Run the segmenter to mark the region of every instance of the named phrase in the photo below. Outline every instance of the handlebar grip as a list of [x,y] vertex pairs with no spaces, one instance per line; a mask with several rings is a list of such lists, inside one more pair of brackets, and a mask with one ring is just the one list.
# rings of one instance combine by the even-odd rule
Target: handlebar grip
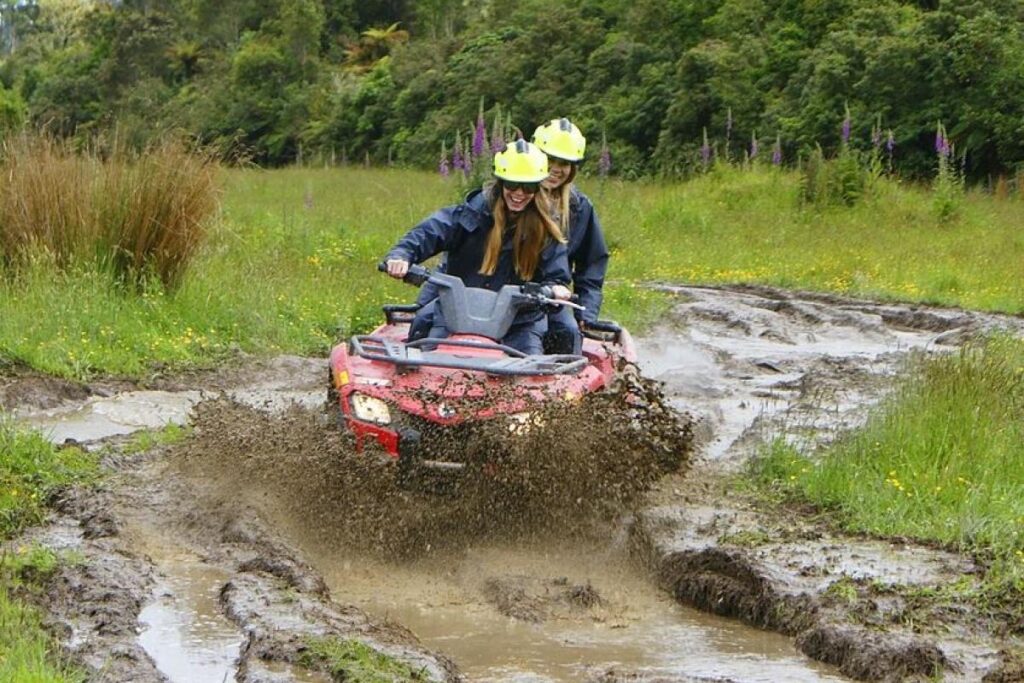
[[[432,275],[431,271],[427,268],[416,264],[410,264],[408,271],[402,279],[408,284],[416,286],[420,286],[426,282]],[[377,264],[377,270],[387,274],[387,261],[382,261]]]
[[614,333],[616,334],[621,333],[622,329],[620,325],[612,321],[598,320],[587,324],[587,328],[591,330],[602,332]]

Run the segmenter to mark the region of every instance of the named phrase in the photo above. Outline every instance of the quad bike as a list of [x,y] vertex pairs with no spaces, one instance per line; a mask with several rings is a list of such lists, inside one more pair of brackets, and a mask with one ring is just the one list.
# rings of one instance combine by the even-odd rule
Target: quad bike
[[622,361],[635,361],[635,348],[628,332],[612,321],[599,321],[586,326],[582,354],[527,355],[501,343],[521,308],[576,304],[553,300],[549,288],[533,284],[504,286],[498,291],[466,287],[460,278],[413,265],[403,281],[418,286],[429,281],[439,288],[438,304],[451,336],[405,341],[417,305],[384,305],[385,323],[369,334],[355,336],[331,349],[328,400],[337,407],[339,422],[354,435],[358,451],[371,447],[396,463],[404,481],[423,476],[451,478],[473,465],[487,466],[488,450],[473,441],[471,427],[484,421],[506,420],[507,426],[501,438],[514,439],[532,429],[540,419],[536,412],[548,401],[573,401],[610,385]]

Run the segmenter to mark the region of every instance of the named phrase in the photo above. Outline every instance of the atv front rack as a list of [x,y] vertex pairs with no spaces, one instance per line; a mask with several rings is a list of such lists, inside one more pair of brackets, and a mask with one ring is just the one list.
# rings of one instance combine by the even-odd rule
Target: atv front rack
[[[582,355],[562,354],[528,355],[514,348],[494,342],[450,339],[426,338],[408,342],[401,342],[379,336],[369,335],[356,335],[351,340],[352,353],[366,359],[391,363],[397,366],[399,370],[432,367],[477,371],[500,376],[551,375],[575,374],[585,368],[588,362]],[[478,350],[498,350],[504,353],[504,357],[465,356],[433,350],[438,346],[457,347]]]

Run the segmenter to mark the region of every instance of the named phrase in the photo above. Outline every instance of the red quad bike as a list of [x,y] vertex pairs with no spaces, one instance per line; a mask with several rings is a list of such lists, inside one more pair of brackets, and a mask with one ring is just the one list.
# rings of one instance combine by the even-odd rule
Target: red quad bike
[[418,286],[430,280],[439,290],[438,301],[451,336],[405,342],[417,305],[384,305],[386,322],[368,335],[356,335],[331,349],[329,401],[338,403],[340,422],[354,434],[358,451],[376,443],[388,457],[397,460],[399,481],[409,483],[426,478],[449,480],[474,463],[488,468],[488,453],[475,453],[471,429],[476,422],[501,418],[508,420],[507,438],[515,439],[538,423],[533,414],[544,402],[574,400],[610,386],[621,360],[635,361],[635,348],[630,334],[614,322],[600,321],[587,326],[581,355],[563,354],[528,355],[496,341],[504,338],[521,307],[576,305],[551,299],[550,288],[533,284],[504,286],[498,291],[466,287],[460,278],[413,265],[403,281]]

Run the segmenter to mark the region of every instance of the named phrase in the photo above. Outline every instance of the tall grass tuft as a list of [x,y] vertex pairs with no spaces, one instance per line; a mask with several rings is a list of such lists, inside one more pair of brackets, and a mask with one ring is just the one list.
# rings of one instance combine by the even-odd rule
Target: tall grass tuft
[[22,134],[5,141],[0,149],[0,170],[6,181],[0,188],[0,256],[8,269],[16,269],[41,255],[65,270],[76,264],[87,264],[109,273],[119,282],[139,287],[153,275],[166,287],[176,287],[203,240],[218,203],[217,167],[209,158],[189,151],[177,142],[164,142],[137,154],[115,143],[109,152],[75,152],[68,144],[40,135]]

